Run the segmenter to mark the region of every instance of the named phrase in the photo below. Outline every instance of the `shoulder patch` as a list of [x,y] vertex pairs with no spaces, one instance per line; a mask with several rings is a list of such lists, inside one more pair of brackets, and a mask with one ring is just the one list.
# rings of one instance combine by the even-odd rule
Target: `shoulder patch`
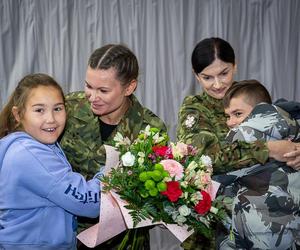
[[187,114],[186,120],[185,118],[184,125],[188,128],[192,128],[196,122],[196,118],[195,115],[193,115],[189,114],[188,116]]

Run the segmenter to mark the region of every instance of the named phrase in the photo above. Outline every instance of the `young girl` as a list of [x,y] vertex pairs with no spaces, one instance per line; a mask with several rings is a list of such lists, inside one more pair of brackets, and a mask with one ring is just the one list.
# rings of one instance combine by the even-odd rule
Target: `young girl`
[[76,249],[76,230],[77,224],[75,215],[90,217],[97,217],[99,213],[99,202],[100,180],[96,177],[100,175],[99,171],[94,178],[87,182],[80,174],[72,172],[71,167],[57,142],[58,138],[63,131],[66,120],[66,115],[63,91],[54,79],[44,74],[33,74],[25,77],[21,80],[0,115],[0,238],[0,249],[12,250],[25,249],[50,249]]

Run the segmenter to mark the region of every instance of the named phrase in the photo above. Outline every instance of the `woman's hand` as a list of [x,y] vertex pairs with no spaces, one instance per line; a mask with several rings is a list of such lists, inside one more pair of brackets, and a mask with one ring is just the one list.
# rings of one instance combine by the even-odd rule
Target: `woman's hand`
[[300,144],[298,143],[294,143],[295,147],[296,146],[294,150],[285,154],[284,153],[285,160],[288,166],[289,166],[297,170],[300,170]]
[[[267,142],[267,146],[269,150],[269,157],[282,162],[287,162],[288,158],[284,156],[288,153],[290,153],[295,152],[296,148],[296,143],[286,140],[279,140],[277,141],[269,141]],[[300,152],[299,153],[300,155]]]
[[282,162],[286,162],[288,166],[292,167],[296,170],[300,170],[300,145],[299,143],[295,143],[287,140],[280,140],[278,141],[268,141],[267,144],[269,151],[269,157]]

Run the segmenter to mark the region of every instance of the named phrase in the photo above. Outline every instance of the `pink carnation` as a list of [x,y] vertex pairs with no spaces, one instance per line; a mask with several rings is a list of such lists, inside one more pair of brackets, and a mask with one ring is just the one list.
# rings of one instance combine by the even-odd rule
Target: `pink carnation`
[[163,165],[164,169],[164,170],[168,172],[172,178],[175,177],[175,180],[180,180],[183,176],[183,166],[178,162],[172,159],[166,159],[168,160],[163,160],[159,163]]

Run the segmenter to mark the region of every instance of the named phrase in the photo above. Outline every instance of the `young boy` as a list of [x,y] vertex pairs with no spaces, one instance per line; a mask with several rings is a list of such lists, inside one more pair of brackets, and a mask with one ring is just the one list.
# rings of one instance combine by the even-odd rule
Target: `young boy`
[[[298,129],[299,126],[297,121],[291,118],[290,114],[275,105],[271,105],[271,98],[266,88],[262,84],[255,80],[245,80],[247,81],[242,81],[235,84],[228,90],[223,100],[226,115],[228,115],[227,124],[231,130],[226,138],[230,142],[237,140],[250,141],[254,141],[259,139],[263,139],[267,141],[272,140],[289,139],[295,141],[299,140]],[[254,134],[255,133],[255,137],[248,137]],[[237,137],[242,135],[242,138]]]
[[[227,177],[234,177],[235,182],[239,184],[239,188],[233,202],[232,229],[234,236],[234,240],[228,236],[221,244],[219,249],[292,249],[299,238],[300,223],[299,210],[300,197],[298,193],[300,186],[298,183],[299,173],[290,168],[283,163],[270,159],[268,163],[263,166],[257,165],[244,169],[229,173]],[[228,115],[227,124],[231,129],[226,139],[231,143],[236,140],[248,142],[258,140],[262,140],[266,141],[283,139],[298,140],[298,123],[290,117],[288,113],[281,109],[271,104],[271,98],[265,87],[256,80],[240,81],[233,85],[227,92],[223,100],[226,115]]]

